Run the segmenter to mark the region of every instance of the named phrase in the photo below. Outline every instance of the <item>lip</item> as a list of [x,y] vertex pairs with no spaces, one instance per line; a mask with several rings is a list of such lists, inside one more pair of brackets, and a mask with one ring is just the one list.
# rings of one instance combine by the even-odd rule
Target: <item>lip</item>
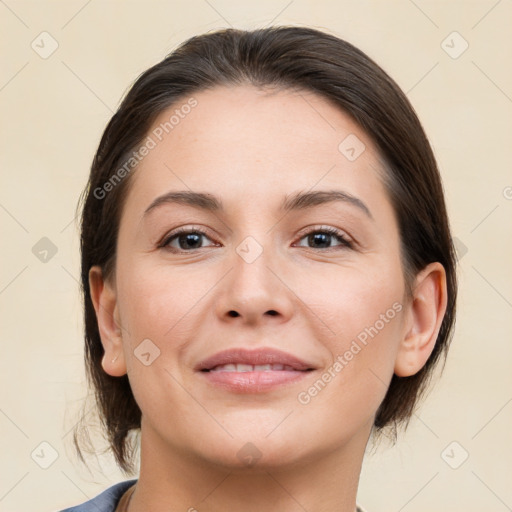
[[296,371],[304,371],[310,369],[314,369],[313,365],[308,363],[293,355],[283,351],[271,348],[263,348],[252,350],[241,348],[235,348],[219,352],[201,361],[195,368],[196,371],[210,370],[216,366],[228,364],[244,364],[253,365],[280,364],[290,366]]
[[[291,354],[272,348],[263,348],[252,350],[241,348],[235,348],[219,352],[201,361],[194,369],[199,375],[212,385],[219,386],[234,393],[257,393],[266,391],[302,380],[316,369],[313,365]],[[228,364],[236,364],[257,365],[278,364],[292,368],[287,370],[248,371],[243,372],[235,371],[211,371],[214,367]]]

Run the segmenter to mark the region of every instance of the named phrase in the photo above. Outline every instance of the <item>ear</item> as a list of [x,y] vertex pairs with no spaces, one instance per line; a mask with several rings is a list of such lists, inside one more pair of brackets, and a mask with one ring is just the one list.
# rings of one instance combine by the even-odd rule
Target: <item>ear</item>
[[428,265],[417,275],[413,289],[413,296],[409,305],[404,337],[400,344],[395,362],[394,373],[400,377],[412,376],[422,369],[426,363],[434,348],[446,309],[447,303],[447,296],[446,275],[444,267],[440,263],[436,262]]
[[102,362],[102,367],[107,374],[117,377],[127,374],[126,364],[123,351],[122,334],[118,315],[117,300],[115,286],[103,279],[102,271],[99,266],[92,266],[89,272],[89,283],[93,305],[96,313],[101,341],[104,349],[104,356]]

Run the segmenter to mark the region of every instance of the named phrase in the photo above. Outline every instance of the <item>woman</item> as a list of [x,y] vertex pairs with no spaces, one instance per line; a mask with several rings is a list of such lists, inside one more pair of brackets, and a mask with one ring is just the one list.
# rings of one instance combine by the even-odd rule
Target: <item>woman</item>
[[95,157],[83,201],[81,246],[87,368],[110,445],[120,468],[128,475],[134,468],[133,440],[128,434],[140,431],[140,478],[115,485],[91,501],[67,511],[296,511],[301,510],[354,512],[363,455],[370,436],[406,425],[440,357],[446,354],[454,322],[456,294],[455,260],[439,172],[426,136],[408,100],[388,75],[361,51],[332,35],[305,27],[277,27],[252,31],[222,30],[192,38],[138,78],[107,127]]

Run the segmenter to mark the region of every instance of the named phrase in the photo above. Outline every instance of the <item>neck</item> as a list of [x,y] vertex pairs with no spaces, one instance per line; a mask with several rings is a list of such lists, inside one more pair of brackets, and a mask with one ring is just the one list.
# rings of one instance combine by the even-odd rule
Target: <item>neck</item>
[[286,512],[354,512],[356,508],[356,496],[363,456],[369,433],[351,441],[349,446],[293,461],[286,465],[264,465],[257,463],[251,467],[221,466],[198,456],[183,453],[165,443],[155,431],[143,424],[141,431],[141,453],[140,476],[128,508],[128,512],[143,512],[149,510],[153,512],[185,511],[192,512],[224,512],[228,510],[243,510],[247,512],[273,511]]

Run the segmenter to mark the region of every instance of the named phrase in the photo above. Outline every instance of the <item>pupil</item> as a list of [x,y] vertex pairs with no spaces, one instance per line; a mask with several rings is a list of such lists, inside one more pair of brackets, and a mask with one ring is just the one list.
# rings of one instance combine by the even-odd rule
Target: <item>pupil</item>
[[322,244],[323,243],[325,247],[329,247],[330,245],[328,238],[328,237],[332,236],[330,234],[322,233],[315,233],[317,234],[310,235],[310,242],[318,243]]
[[[202,235],[196,234],[192,234],[188,233],[190,234],[181,235],[179,239],[181,248],[190,248],[190,246],[194,246],[194,242],[197,242],[196,243],[200,241],[200,236]],[[185,245],[185,247],[182,246]],[[191,247],[194,248],[196,247]]]

